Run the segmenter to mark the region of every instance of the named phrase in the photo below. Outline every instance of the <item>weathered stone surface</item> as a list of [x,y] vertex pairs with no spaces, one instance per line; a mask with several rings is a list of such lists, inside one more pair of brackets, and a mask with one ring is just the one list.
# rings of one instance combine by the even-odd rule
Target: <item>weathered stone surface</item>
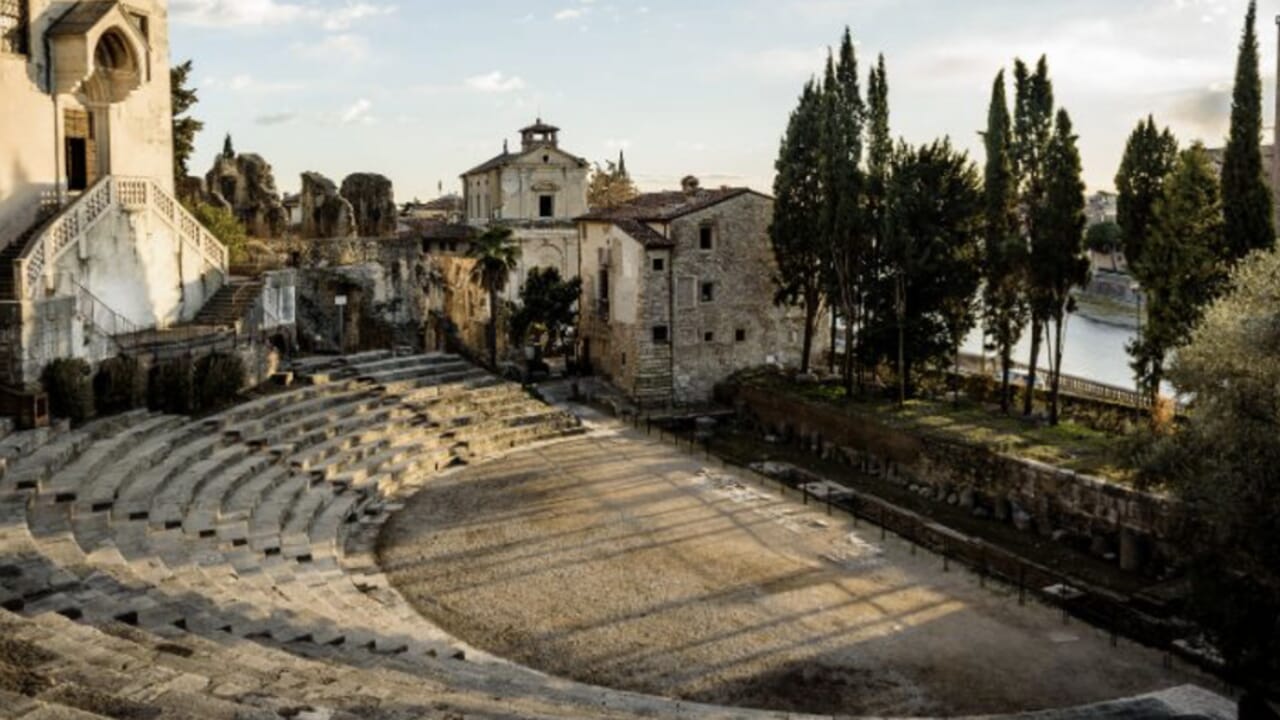
[[357,233],[361,237],[389,237],[396,233],[398,211],[395,204],[392,182],[384,176],[371,173],[356,173],[348,176],[342,181],[341,194],[350,204],[353,210],[353,220]]
[[278,238],[283,236],[287,226],[287,214],[277,191],[271,166],[258,154],[241,154],[231,157],[219,155],[205,179],[206,193],[210,203],[231,209],[245,226],[249,236],[263,238]]
[[355,235],[354,212],[351,203],[340,195],[336,185],[329,179],[318,173],[306,172],[301,175],[302,188],[300,195],[300,205],[302,217],[301,236],[308,238],[347,238]]

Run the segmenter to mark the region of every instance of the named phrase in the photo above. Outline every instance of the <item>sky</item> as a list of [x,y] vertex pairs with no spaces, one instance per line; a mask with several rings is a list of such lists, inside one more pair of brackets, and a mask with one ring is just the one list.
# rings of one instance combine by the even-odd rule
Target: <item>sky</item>
[[[561,148],[597,163],[625,152],[629,172],[643,191],[677,187],[681,177],[693,173],[705,186],[742,185],[769,191],[780,137],[805,80],[821,71],[827,49],[850,26],[864,77],[878,53],[886,57],[893,134],[916,144],[946,135],[981,163],[981,140],[993,78],[1020,56],[1030,62],[1046,54],[1058,104],[1070,112],[1079,135],[1086,182],[1092,190],[1111,189],[1126,138],[1138,120],[1151,113],[1182,140],[1221,146],[1226,133],[1236,52],[1246,8],[1245,0],[647,0],[638,3],[595,0],[170,0],[171,60],[192,60],[200,101],[193,113],[205,123],[191,167],[203,174],[230,132],[237,151],[260,153],[273,165],[280,190],[297,191],[300,172],[318,171],[340,182],[350,172],[377,172],[392,178],[399,202],[460,190],[459,174],[499,153],[505,138],[518,147],[518,130],[539,117],[561,128]],[[1279,0],[1260,0],[1259,15],[1266,126],[1272,127]]]

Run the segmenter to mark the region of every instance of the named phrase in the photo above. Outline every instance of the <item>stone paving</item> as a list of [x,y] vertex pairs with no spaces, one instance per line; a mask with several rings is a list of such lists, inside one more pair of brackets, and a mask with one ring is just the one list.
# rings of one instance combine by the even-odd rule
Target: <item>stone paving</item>
[[[457,466],[505,463],[513,451],[567,441],[584,432],[575,418],[449,355],[402,356],[382,352],[306,361],[295,369],[305,383],[200,420],[136,412],[87,424],[7,436],[0,447],[0,662],[0,718],[486,718],[779,717],[784,715],[703,705],[562,680],[496,658],[459,640],[419,613],[391,586],[375,559],[374,547],[382,524],[416,493],[458,473]],[[1162,717],[1198,702],[1213,710],[1213,696],[1192,691],[1134,702]]]

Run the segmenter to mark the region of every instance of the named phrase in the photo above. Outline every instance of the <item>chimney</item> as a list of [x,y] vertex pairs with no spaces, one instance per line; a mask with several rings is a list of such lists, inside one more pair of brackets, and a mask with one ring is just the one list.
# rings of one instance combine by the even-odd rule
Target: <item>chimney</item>
[[700,182],[697,177],[692,175],[686,175],[681,181],[681,185],[682,189],[685,194],[693,194],[699,191]]

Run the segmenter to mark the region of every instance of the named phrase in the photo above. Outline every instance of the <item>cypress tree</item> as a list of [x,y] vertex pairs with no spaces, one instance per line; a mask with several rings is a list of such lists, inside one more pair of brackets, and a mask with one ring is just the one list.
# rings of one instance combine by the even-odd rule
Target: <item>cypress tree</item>
[[863,352],[863,364],[874,365],[882,358],[888,357],[894,331],[891,299],[893,292],[885,275],[883,258],[885,242],[888,188],[894,149],[890,131],[889,91],[885,61],[882,53],[869,73],[866,101],[866,162],[864,204],[864,224],[868,232],[867,247],[870,256],[864,266],[862,335],[859,345]]
[[984,177],[984,276],[983,314],[985,333],[992,338],[1000,361],[1001,375],[1000,405],[1003,412],[1008,413],[1011,405],[1010,381],[1013,350],[1027,323],[1027,308],[1025,296],[1026,247],[1020,234],[1017,204],[1017,179],[1014,173],[1014,161],[1011,153],[1012,129],[1006,94],[1004,70],[995,78],[989,108],[987,129],[983,134],[986,157]]
[[[1024,228],[1026,247],[1031,248],[1041,241],[1037,218],[1042,217],[1045,200],[1045,159],[1053,129],[1053,111],[1054,103],[1052,85],[1048,75],[1047,60],[1042,55],[1033,74],[1021,60],[1015,61],[1015,94],[1014,155],[1019,181],[1019,197],[1023,215],[1028,219]],[[1027,388],[1024,398],[1023,415],[1031,415],[1036,385],[1037,368],[1044,327],[1052,308],[1052,300],[1046,288],[1036,283],[1035,260],[1030,260],[1033,266],[1029,268],[1027,297],[1032,331]]]
[[846,320],[844,379],[846,394],[853,394],[854,327],[862,323],[861,302],[865,263],[869,254],[866,248],[867,233],[861,221],[862,172],[860,166],[863,147],[862,136],[865,111],[860,93],[856,55],[850,32],[846,27],[836,63],[829,55],[824,84],[824,176],[827,190],[825,212],[827,234],[829,281],[828,293],[833,307],[837,307]]
[[812,80],[805,85],[796,108],[791,114],[775,166],[776,172],[774,187],[775,202],[770,237],[778,265],[775,300],[779,304],[798,304],[804,309],[804,320],[801,371],[808,373],[817,313],[822,303],[824,274],[821,219],[824,199],[820,174],[821,152],[822,99],[820,90]]
[[1133,269],[1141,275],[1148,303],[1148,319],[1140,336],[1129,347],[1140,388],[1151,395],[1153,412],[1170,351],[1188,342],[1206,308],[1225,286],[1226,270],[1221,262],[1224,252],[1223,220],[1219,184],[1206,151],[1197,143],[1177,156],[1174,169],[1164,184],[1162,194],[1155,206],[1151,232],[1141,260]]
[[1067,110],[1058,110],[1054,124],[1054,131],[1044,157],[1044,202],[1038,207],[1031,251],[1031,280],[1042,303],[1045,328],[1052,327],[1050,355],[1050,423],[1057,426],[1059,418],[1059,392],[1067,317],[1073,308],[1071,289],[1088,281],[1089,264],[1084,243],[1085,217],[1085,187],[1076,137]]
[[1253,250],[1273,247],[1275,240],[1272,196],[1264,180],[1260,145],[1262,129],[1262,90],[1259,69],[1259,50],[1255,32],[1256,16],[1256,0],[1250,0],[1238,55],[1228,141],[1224,155],[1222,173],[1222,192],[1227,248],[1232,259],[1239,259]]
[[[1153,117],[1149,116],[1145,121],[1140,121],[1128,139],[1122,161],[1115,180],[1117,192],[1117,222],[1120,227],[1124,252],[1132,273],[1142,264],[1142,255],[1154,221],[1155,204],[1160,199],[1165,180],[1177,160],[1177,141],[1167,128],[1162,131],[1156,126]],[[1139,281],[1145,280],[1134,272]]]

